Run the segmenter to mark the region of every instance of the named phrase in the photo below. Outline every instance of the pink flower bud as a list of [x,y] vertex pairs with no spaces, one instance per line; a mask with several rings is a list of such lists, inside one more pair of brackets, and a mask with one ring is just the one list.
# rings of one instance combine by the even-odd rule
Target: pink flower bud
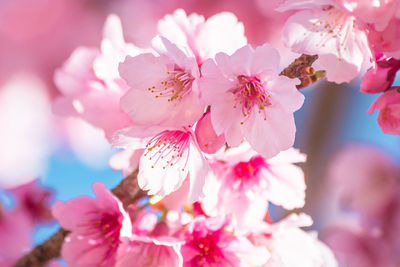
[[224,133],[218,136],[215,132],[212,126],[210,112],[206,112],[203,116],[198,122],[195,131],[196,138],[200,147],[203,152],[211,154],[217,152],[225,143],[225,138]]

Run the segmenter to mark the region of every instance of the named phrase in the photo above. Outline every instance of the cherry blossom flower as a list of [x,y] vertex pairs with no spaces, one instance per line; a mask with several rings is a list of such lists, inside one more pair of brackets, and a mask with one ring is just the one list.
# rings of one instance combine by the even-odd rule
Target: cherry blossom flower
[[329,172],[330,184],[333,194],[337,195],[340,206],[346,210],[350,209],[360,214],[365,218],[374,220],[382,218],[394,196],[398,191],[397,185],[398,175],[398,168],[393,159],[376,148],[365,145],[355,144],[346,146],[337,153],[329,166]]
[[201,96],[204,103],[211,106],[211,121],[217,135],[224,134],[229,146],[238,146],[244,137],[258,153],[267,158],[274,156],[281,151],[289,148],[293,145],[296,132],[293,113],[301,107],[305,97],[298,92],[295,86],[296,81],[279,75],[279,53],[274,49],[266,44],[255,49],[248,45],[239,49],[231,56],[221,52],[216,55],[216,63],[210,59],[202,65]]
[[191,129],[186,127],[178,128],[169,128],[154,126],[149,128],[138,126],[133,127],[118,131],[113,142],[114,146],[135,149],[145,149],[140,159],[139,165],[138,182],[140,187],[144,190],[148,190],[148,194],[153,195],[165,196],[179,189],[186,178],[190,180],[190,186],[188,194],[188,202],[195,202],[203,196],[203,189],[206,172],[208,171],[208,164],[206,160],[203,156],[195,139],[194,133]]
[[289,267],[296,266],[319,267],[336,267],[338,266],[333,254],[328,247],[316,238],[312,233],[308,233],[300,229],[300,227],[306,227],[311,225],[312,221],[310,217],[304,214],[297,215],[293,214],[279,222],[271,225],[265,224],[258,227],[254,232],[251,237],[252,242],[256,245],[260,245],[264,246],[270,251],[271,255],[267,263],[262,266],[265,267]]
[[97,200],[84,196],[73,199],[67,202],[56,202],[52,209],[53,214],[62,227],[71,231],[64,241],[62,249],[62,257],[72,266],[86,266],[90,265],[103,266],[111,266],[115,263],[116,253],[120,242],[120,238],[126,236],[131,236],[132,232],[132,227],[130,219],[128,215],[124,210],[121,203],[101,183],[95,183],[92,188],[96,194]]
[[219,217],[206,219],[203,217],[199,217],[187,226],[187,230],[184,234],[184,239],[185,243],[182,246],[181,251],[184,263],[183,267],[208,266],[261,266],[267,261],[269,254],[265,248],[253,246],[247,239],[236,235],[228,229],[229,223],[227,220]]
[[245,231],[252,228],[256,224],[263,220],[266,215],[269,201],[276,205],[280,205],[287,209],[299,208],[304,207],[305,191],[304,175],[300,167],[293,165],[296,163],[305,161],[305,155],[301,154],[296,150],[292,148],[286,151],[281,152],[273,158],[267,160],[252,150],[247,143],[243,143],[240,147],[230,149],[224,153],[217,154],[210,164],[213,171],[208,174],[205,190],[207,193],[202,205],[206,213],[214,215],[219,214],[233,214],[239,228]]
[[44,188],[40,186],[38,181],[36,180],[10,190],[10,193],[15,197],[18,204],[18,208],[25,212],[29,216],[31,221],[35,223],[51,222],[53,218],[51,214],[50,205],[50,200],[52,196],[52,192],[48,189]]
[[120,77],[118,71],[118,64],[124,60],[125,56],[129,55],[133,56],[138,54],[142,51],[133,45],[126,43],[123,38],[121,23],[118,17],[114,15],[110,15],[107,19],[103,31],[103,38],[100,49],[93,47],[80,47],[76,49],[62,67],[56,71],[54,79],[57,86],[63,95],[55,101],[53,108],[56,114],[67,116],[73,116],[82,118],[93,125],[104,130],[107,137],[109,138],[113,131],[132,125],[128,116],[120,110],[119,105],[120,98],[128,89],[127,85]]
[[350,12],[355,15],[357,19],[366,24],[373,25],[377,31],[381,31],[385,29],[392,18],[396,16],[396,13],[400,4],[399,0],[339,0],[338,2]]
[[197,83],[200,73],[194,57],[181,50],[175,45],[163,37],[157,37],[153,39],[153,47],[160,54],[157,56],[150,53],[146,53],[133,57],[127,57],[125,61],[120,65],[119,69],[121,76],[131,88],[121,99],[121,108],[129,115],[136,125],[153,126],[159,125],[176,127],[193,125],[203,114],[204,106],[200,103]]
[[348,5],[339,1],[327,0],[300,1],[288,0],[278,8],[280,11],[293,10],[299,10],[287,20],[283,33],[283,42],[295,52],[312,55],[317,54],[320,58],[313,64],[313,68],[326,70],[326,76],[328,80],[338,83],[349,82],[368,66],[372,57],[365,31],[348,8]]
[[387,58],[381,54],[379,57],[376,57],[376,64],[375,68],[369,69],[362,79],[361,86],[361,92],[366,93],[377,93],[384,92],[390,89],[395,79],[396,74],[400,67],[400,61],[393,58]]
[[177,239],[165,237],[158,238],[142,237],[137,237],[129,239],[125,238],[118,250],[118,260],[115,266],[118,267],[126,267],[135,266],[158,267],[182,267],[182,256],[179,250],[180,244],[181,242]]
[[369,114],[372,114],[375,109],[379,110],[378,119],[377,117],[378,123],[384,133],[391,134],[400,134],[400,96],[399,87],[394,87],[389,90],[376,99],[370,107],[368,111]]
[[160,35],[165,37],[172,42],[183,47],[187,47],[194,54],[199,65],[209,58],[213,58],[219,52],[224,52],[231,55],[237,49],[247,44],[247,40],[244,34],[244,27],[242,23],[238,21],[235,15],[229,12],[225,12],[219,13],[209,18],[205,21],[204,17],[195,13],[191,14],[188,17],[183,9],[178,9],[171,15],[166,15],[163,19],[158,22],[158,31]]
[[369,267],[381,266],[394,267],[399,263],[395,253],[392,253],[390,245],[381,238],[371,232],[365,232],[358,228],[344,225],[332,225],[324,229],[322,236],[323,240],[333,251],[339,262],[340,266]]

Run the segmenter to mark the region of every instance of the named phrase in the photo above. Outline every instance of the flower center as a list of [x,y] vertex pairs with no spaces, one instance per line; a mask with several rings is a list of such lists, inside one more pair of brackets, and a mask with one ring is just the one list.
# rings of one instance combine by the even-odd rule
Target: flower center
[[255,177],[261,169],[267,166],[262,156],[256,156],[251,158],[248,162],[240,162],[234,166],[233,171],[234,176],[236,180],[239,180],[243,182],[249,181],[250,179]]
[[154,160],[154,161],[151,167],[153,168],[158,163],[162,164],[164,169],[169,166],[173,166],[173,165],[178,163],[182,158],[186,157],[186,161],[182,170],[183,171],[186,166],[188,158],[190,145],[190,141],[191,133],[183,131],[171,131],[167,130],[160,133],[154,137],[147,143],[145,153],[144,151],[144,156],[149,158],[149,160]]
[[[254,107],[258,107],[259,113],[264,112],[264,119],[266,119],[265,114],[265,107],[271,105],[269,97],[270,97],[264,88],[263,84],[259,78],[255,77],[250,77],[242,75],[237,76],[238,82],[235,87],[233,91],[235,98],[235,103],[233,107],[236,108],[240,105],[244,117],[248,117],[252,112]],[[243,122],[240,123],[243,124]]]
[[156,98],[163,97],[167,97],[169,102],[176,100],[181,100],[183,97],[191,92],[192,84],[195,79],[191,74],[179,68],[175,68],[175,69],[166,73],[166,78],[160,82],[160,85],[158,86],[149,87],[148,90],[152,93],[154,93]]
[[85,224],[79,225],[85,229],[85,234],[91,237],[91,245],[95,248],[101,246],[106,246],[107,248],[105,251],[101,260],[101,265],[107,261],[111,257],[115,254],[117,249],[120,242],[120,232],[122,225],[120,218],[121,215],[117,213],[110,213],[102,211],[93,211],[86,214],[90,217]]

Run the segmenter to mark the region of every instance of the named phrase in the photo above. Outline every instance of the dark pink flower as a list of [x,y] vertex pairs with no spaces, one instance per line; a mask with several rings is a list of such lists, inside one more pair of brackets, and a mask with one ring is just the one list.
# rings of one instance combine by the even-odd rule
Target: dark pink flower
[[147,267],[182,267],[182,257],[179,248],[182,242],[177,239],[166,237],[159,237],[155,238],[145,237],[134,237],[130,239],[123,238],[123,242],[118,250],[118,259],[115,267],[130,267],[134,266]]
[[400,87],[393,87],[387,91],[376,99],[370,107],[368,111],[369,114],[372,114],[375,109],[379,110],[378,119],[377,117],[378,123],[384,133],[391,134],[400,134]]
[[49,222],[53,219],[50,208],[50,200],[52,196],[52,192],[51,191],[40,186],[38,181],[36,180],[31,182],[12,189],[10,191],[15,197],[19,208],[23,210],[24,212],[30,216],[32,222],[37,223]]
[[361,92],[373,94],[387,91],[392,85],[394,81],[397,72],[400,68],[400,61],[393,58],[388,58],[382,55],[376,62],[376,67],[369,69],[362,79],[361,86]]
[[229,266],[233,267],[246,266],[260,266],[268,260],[269,253],[263,248],[254,246],[245,238],[235,235],[235,233],[228,229],[229,222],[225,219],[221,218],[211,218],[207,219],[199,217],[188,226],[187,230],[184,234],[184,243],[181,249],[184,263],[183,267],[197,267],[202,266],[206,267]]
[[96,194],[97,199],[84,196],[73,199],[67,202],[56,202],[52,209],[53,214],[63,228],[71,231],[64,241],[62,249],[62,257],[72,266],[114,266],[116,254],[122,236],[130,236],[132,233],[132,227],[130,219],[128,215],[124,210],[121,203],[101,183],[95,183],[92,188]]

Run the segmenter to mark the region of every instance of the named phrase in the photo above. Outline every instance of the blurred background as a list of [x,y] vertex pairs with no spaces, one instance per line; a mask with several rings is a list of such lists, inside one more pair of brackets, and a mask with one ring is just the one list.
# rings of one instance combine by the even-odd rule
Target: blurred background
[[[12,209],[14,200],[8,189],[38,178],[39,183],[53,192],[50,201],[70,199],[82,195],[93,195],[91,185],[95,181],[102,181],[109,189],[118,184],[123,174],[112,170],[108,163],[109,157],[114,153],[101,131],[78,119],[55,117],[51,111],[52,100],[60,94],[54,84],[53,77],[55,69],[61,66],[77,46],[99,46],[103,24],[108,14],[115,13],[121,17],[126,40],[140,47],[148,47],[151,39],[156,33],[157,20],[179,8],[183,8],[188,14],[195,12],[208,17],[222,11],[231,11],[244,23],[246,35],[251,45],[257,45],[268,42],[280,50],[283,58],[282,68],[288,65],[296,56],[285,49],[280,42],[282,26],[290,13],[278,13],[273,10],[281,1],[249,0],[93,0],[1,0],[0,5],[0,170],[1,203],[4,209]],[[376,122],[376,114],[368,115],[366,111],[376,96],[359,93],[360,79],[349,84],[337,85],[322,81],[301,91],[306,97],[304,107],[295,114],[297,128],[296,147],[309,156],[304,168],[307,187],[305,212],[314,218],[314,229],[321,230],[339,215],[331,205],[333,200],[330,196],[332,189],[328,181],[330,166],[337,153],[348,144],[367,144],[387,154],[397,165],[400,159],[399,136],[383,134]],[[35,229],[31,244],[41,243],[58,229],[58,224],[44,223]],[[272,212],[273,218],[281,218],[283,211],[273,208]]]

